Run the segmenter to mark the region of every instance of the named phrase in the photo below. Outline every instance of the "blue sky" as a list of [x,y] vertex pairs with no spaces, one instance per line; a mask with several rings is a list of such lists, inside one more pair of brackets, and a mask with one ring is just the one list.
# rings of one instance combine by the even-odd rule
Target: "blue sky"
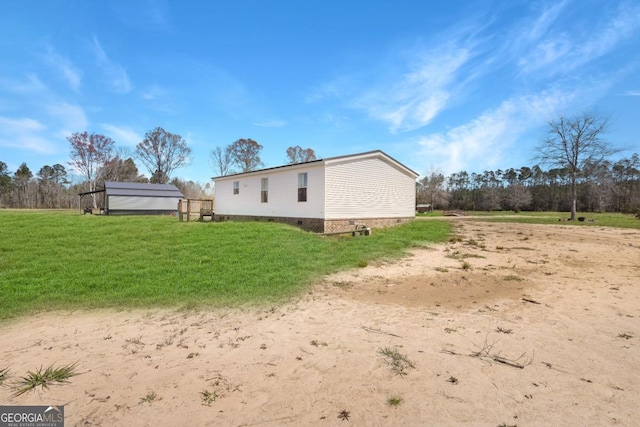
[[85,131],[105,134],[130,153],[146,132],[158,126],[183,136],[193,151],[190,165],[177,170],[173,175],[205,184],[214,173],[209,163],[211,149],[248,137],[263,145],[262,159],[266,167],[283,165],[287,146],[312,147],[320,158],[380,149],[423,175],[436,168],[447,174],[460,171],[474,172],[534,165],[532,148],[543,138],[547,120],[591,110],[611,118],[608,141],[636,152],[640,151],[640,2],[624,0],[376,1],[343,0],[201,1],[128,0],[100,1],[72,0],[4,1],[0,18],[0,157],[12,173],[25,161],[35,175],[43,165],[64,164],[69,170],[68,134]]

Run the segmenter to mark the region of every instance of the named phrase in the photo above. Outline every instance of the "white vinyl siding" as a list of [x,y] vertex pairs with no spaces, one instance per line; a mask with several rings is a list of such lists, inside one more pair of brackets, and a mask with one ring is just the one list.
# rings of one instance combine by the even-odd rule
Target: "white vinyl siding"
[[[270,216],[277,217],[323,218],[324,212],[324,169],[321,163],[301,166],[293,165],[291,167],[245,174],[227,179],[218,177],[215,182],[215,207],[216,215]],[[307,185],[308,191],[306,203],[298,203],[298,175],[302,172],[307,172]],[[268,178],[269,184],[268,203],[261,203],[261,178]],[[232,196],[233,181],[239,181],[239,195]]]
[[[380,151],[337,157],[306,164],[291,165],[219,178],[215,179],[215,193],[216,215],[268,217],[315,218],[330,220],[344,219],[389,218],[411,218],[415,216],[415,182],[417,174]],[[262,178],[268,179],[268,203],[261,203]],[[307,176],[307,201],[300,204],[299,199],[305,172]],[[233,195],[233,181],[239,182],[239,194]]]
[[410,176],[399,168],[378,156],[354,160],[348,159],[341,162],[334,162],[326,166],[326,192],[325,219],[414,217],[415,213],[415,177]]

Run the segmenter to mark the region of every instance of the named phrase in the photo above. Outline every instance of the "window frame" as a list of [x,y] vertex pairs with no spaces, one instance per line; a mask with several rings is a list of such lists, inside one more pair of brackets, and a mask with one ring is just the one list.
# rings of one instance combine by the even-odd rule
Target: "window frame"
[[239,195],[239,181],[233,181],[233,195]]
[[261,203],[268,203],[268,190],[269,178],[267,177],[265,178],[261,178]]
[[307,202],[308,198],[307,192],[308,184],[308,173],[306,172],[300,172],[302,173],[298,173],[298,202]]

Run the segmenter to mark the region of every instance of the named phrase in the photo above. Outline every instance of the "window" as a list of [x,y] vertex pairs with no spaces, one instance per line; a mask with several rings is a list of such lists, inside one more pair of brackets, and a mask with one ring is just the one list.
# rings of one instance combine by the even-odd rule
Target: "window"
[[262,178],[261,181],[261,202],[263,203],[267,203],[268,201],[268,178]]
[[239,193],[239,181],[234,181],[233,184],[233,193],[234,195],[238,195]]
[[308,177],[306,172],[304,173],[299,173],[298,176],[298,202],[306,202],[307,200],[307,179]]

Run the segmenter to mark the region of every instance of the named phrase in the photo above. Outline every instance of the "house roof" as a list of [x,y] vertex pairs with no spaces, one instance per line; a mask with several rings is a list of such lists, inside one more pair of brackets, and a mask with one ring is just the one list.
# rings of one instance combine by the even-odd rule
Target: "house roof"
[[233,174],[222,176],[212,177],[213,180],[218,179],[235,177],[266,172],[279,169],[288,168],[299,167],[302,165],[307,165],[317,163],[325,163],[325,164],[351,160],[351,159],[373,157],[381,157],[385,158],[392,163],[409,174],[414,175],[416,178],[420,175],[414,171],[380,150],[372,151],[348,155],[339,156],[322,159],[319,159],[307,162],[284,165],[247,172]]
[[184,196],[176,186],[169,184],[159,184],[141,183],[125,182],[105,181],[104,190],[108,196],[112,195],[121,196],[132,196],[155,197],[176,197],[181,198]]

